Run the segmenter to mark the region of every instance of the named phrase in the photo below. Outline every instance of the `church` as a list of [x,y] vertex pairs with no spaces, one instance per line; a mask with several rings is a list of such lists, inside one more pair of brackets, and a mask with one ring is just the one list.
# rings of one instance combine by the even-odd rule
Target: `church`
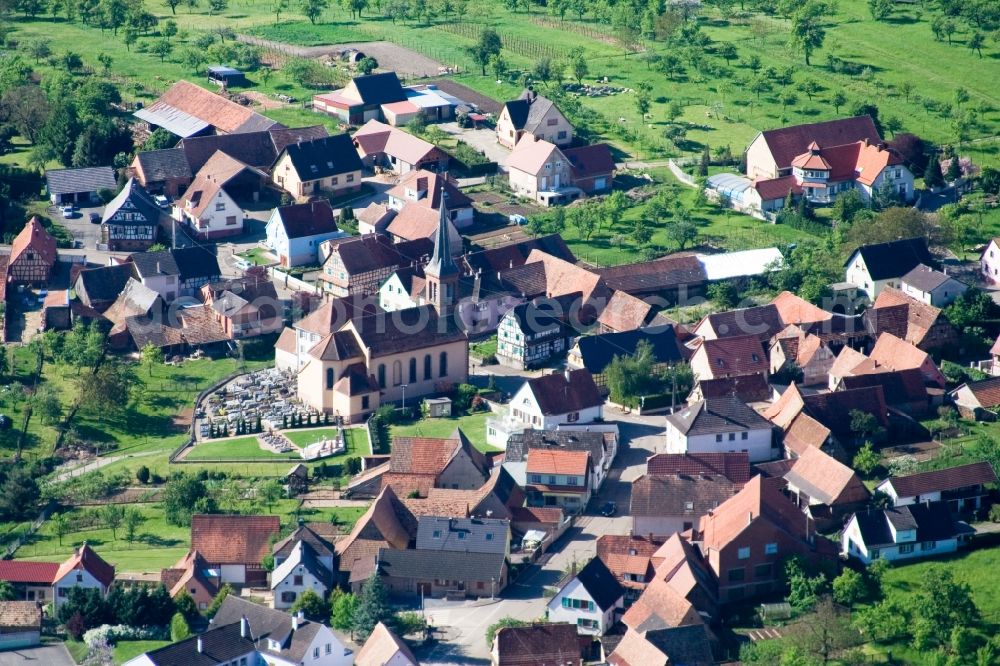
[[[423,268],[424,280],[421,305],[392,312],[377,309],[331,322],[328,331],[299,358],[297,392],[303,404],[352,422],[362,421],[382,404],[414,402],[426,396],[450,391],[454,386],[468,381],[468,338],[454,315],[460,271],[451,253],[446,206],[442,204],[434,240],[433,254]],[[276,360],[295,353],[301,331],[288,327],[276,343]]]

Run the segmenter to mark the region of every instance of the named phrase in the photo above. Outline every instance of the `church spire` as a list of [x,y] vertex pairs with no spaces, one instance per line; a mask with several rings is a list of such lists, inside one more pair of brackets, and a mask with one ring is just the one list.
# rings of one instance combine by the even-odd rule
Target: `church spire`
[[442,183],[439,210],[439,220],[435,235],[433,253],[430,260],[424,269],[425,275],[441,278],[453,275],[457,275],[459,271],[452,257],[450,247],[450,235],[449,230],[450,226],[445,202],[446,192]]

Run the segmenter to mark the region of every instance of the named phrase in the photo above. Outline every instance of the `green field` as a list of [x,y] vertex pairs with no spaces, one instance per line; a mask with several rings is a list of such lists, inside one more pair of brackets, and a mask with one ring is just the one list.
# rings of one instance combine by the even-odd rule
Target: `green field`
[[456,428],[460,428],[473,445],[479,450],[487,452],[497,450],[486,444],[486,419],[491,415],[488,411],[459,417],[423,419],[409,423],[398,424],[391,426],[391,437],[398,437],[406,436],[415,437],[440,438],[449,438],[454,432]]
[[263,449],[259,444],[256,436],[251,436],[232,439],[199,441],[186,455],[185,460],[243,460],[247,459],[276,460],[280,459],[291,460],[301,460],[301,456],[295,451],[279,454]]

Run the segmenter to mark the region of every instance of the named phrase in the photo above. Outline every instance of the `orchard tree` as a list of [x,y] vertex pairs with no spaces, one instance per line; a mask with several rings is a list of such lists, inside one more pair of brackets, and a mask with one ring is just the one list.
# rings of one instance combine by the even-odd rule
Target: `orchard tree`
[[582,49],[575,49],[570,56],[570,68],[573,77],[576,81],[578,85],[582,84],[582,80],[589,74],[589,68]]
[[[322,13],[329,5],[329,0],[303,0],[301,7],[302,13],[309,21],[314,26]],[[352,6],[352,18],[354,15],[354,10]]]
[[104,506],[101,512],[102,521],[107,528],[112,531],[113,539],[117,541],[117,531],[122,525],[124,514],[122,507],[115,504],[109,504]]
[[812,5],[807,4],[792,16],[792,27],[791,31],[792,41],[803,53],[806,65],[810,65],[810,58],[812,53],[822,47],[826,34],[820,22],[820,17],[811,9]]
[[502,47],[502,40],[496,31],[491,28],[486,28],[481,33],[476,45],[469,49],[469,53],[473,60],[481,67],[482,75],[486,76],[486,68],[490,63],[490,59],[494,56],[500,54]]

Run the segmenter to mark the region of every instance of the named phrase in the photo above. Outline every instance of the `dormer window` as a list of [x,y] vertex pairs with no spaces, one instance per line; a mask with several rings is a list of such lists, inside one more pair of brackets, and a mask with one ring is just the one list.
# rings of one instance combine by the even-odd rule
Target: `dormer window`
[[758,355],[754,353],[752,353],[751,356],[751,358],[754,363],[759,362],[759,360],[760,360]]

